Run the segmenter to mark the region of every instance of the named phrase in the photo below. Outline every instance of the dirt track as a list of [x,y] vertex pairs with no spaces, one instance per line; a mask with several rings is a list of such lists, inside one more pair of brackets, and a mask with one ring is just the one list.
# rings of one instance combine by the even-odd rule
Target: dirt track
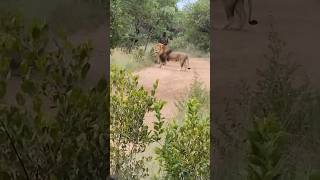
[[[168,120],[172,118],[176,115],[176,110],[175,103],[176,99],[186,94],[186,92],[191,83],[192,83],[195,76],[209,89],[210,87],[210,63],[209,58],[190,58],[190,65],[191,69],[186,71],[179,71],[179,64],[176,62],[169,62],[164,68],[160,69],[158,65],[146,68],[135,73],[139,76],[139,81],[147,90],[151,90],[154,82],[159,79],[158,89],[156,93],[157,97],[167,102],[162,111],[163,116]],[[148,114],[146,117],[146,120],[149,124],[154,118],[152,114]]]

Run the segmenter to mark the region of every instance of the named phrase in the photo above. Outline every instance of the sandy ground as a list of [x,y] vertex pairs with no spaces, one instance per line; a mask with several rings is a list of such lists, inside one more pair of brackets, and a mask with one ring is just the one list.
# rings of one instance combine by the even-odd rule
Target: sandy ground
[[[151,67],[145,68],[135,73],[139,76],[139,81],[146,89],[150,91],[153,87],[153,83],[158,79],[159,83],[156,95],[159,99],[166,101],[166,104],[162,110],[162,115],[168,120],[172,119],[176,114],[177,110],[175,106],[175,101],[185,95],[187,91],[196,76],[209,90],[210,86],[210,63],[209,58],[190,58],[190,65],[191,69],[186,71],[179,71],[179,62],[169,62],[164,68],[160,69],[158,64]],[[145,120],[149,125],[154,119],[153,114],[147,114]]]

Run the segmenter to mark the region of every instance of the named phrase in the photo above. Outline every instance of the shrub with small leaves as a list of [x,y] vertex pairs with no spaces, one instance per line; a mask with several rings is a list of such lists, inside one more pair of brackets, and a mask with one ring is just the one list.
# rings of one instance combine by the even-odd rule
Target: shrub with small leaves
[[184,120],[180,126],[175,121],[166,128],[164,144],[159,148],[156,149],[156,154],[158,155],[158,159],[160,163],[161,169],[164,173],[164,179],[209,179],[210,169],[209,170],[210,152],[210,134],[209,117],[201,116],[199,114],[199,109],[200,105],[198,100],[192,98],[187,101],[186,106],[187,110],[186,111]]
[[270,115],[268,117],[254,121],[254,127],[248,133],[249,148],[248,161],[248,173],[247,180],[263,180],[267,179],[274,180],[279,180],[281,177],[280,161],[284,152],[285,142],[285,133],[281,130],[280,125],[278,121],[275,117]]
[[[0,99],[0,177],[5,177],[11,179],[96,179],[105,179],[106,175],[106,125],[106,101],[104,101],[107,92],[107,81],[103,78],[93,88],[87,89],[81,85],[90,67],[90,53],[92,49],[87,42],[76,46],[62,37],[58,39],[56,34],[50,34],[49,26],[44,23],[36,23],[27,29],[21,20],[14,15],[1,16],[1,23],[0,33],[7,38],[1,39],[0,56],[0,78],[1,86],[0,92],[3,98],[12,94],[7,94],[7,84],[13,81],[20,82],[16,96],[16,102],[7,102],[5,98]],[[12,79],[13,71],[17,72],[16,77]],[[15,66],[8,66],[14,62]]]
[[[162,127],[164,122],[162,117],[160,111],[164,105],[164,101],[158,100],[155,96],[156,90],[158,85],[158,81],[156,81],[150,95],[138,82],[138,77],[129,72],[124,69],[113,66],[112,65],[110,73],[111,86],[110,103],[110,108],[111,120],[110,129],[111,151],[111,174],[116,176],[120,179],[140,179],[148,175],[148,169],[144,166],[144,162],[149,160],[152,157],[143,157],[140,159],[136,158],[138,154],[144,152],[147,146],[152,143],[160,140],[160,136],[163,131]],[[148,127],[144,120],[147,113],[155,113],[156,119],[152,127]]]

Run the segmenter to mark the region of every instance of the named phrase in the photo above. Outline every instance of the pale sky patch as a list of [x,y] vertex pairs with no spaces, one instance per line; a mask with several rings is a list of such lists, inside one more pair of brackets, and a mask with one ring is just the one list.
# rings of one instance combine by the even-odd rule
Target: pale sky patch
[[178,9],[181,9],[186,5],[190,3],[193,3],[197,1],[198,0],[180,0],[177,4]]

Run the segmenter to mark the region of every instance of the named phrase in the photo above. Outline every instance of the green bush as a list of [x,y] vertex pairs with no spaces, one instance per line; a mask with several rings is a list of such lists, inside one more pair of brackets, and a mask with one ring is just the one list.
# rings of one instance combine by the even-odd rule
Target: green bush
[[[110,78],[111,80],[110,108],[111,120],[110,128],[111,150],[111,173],[121,179],[139,179],[148,176],[148,168],[143,164],[152,157],[143,157],[140,159],[136,158],[138,154],[144,152],[147,146],[152,143],[160,141],[160,136],[163,131],[162,126],[164,122],[160,112],[164,104],[164,103],[156,98],[155,93],[159,82],[155,83],[150,95],[143,87],[138,84],[138,77],[123,69],[115,66],[111,66]],[[153,127],[148,127],[144,121],[144,118],[147,112],[151,113],[151,112],[155,113],[157,121],[153,122]]]
[[[106,139],[106,104],[104,100],[106,96],[107,84],[105,79],[101,79],[95,87],[90,89],[82,87],[81,85],[90,67],[90,53],[92,49],[89,44],[85,43],[75,46],[66,39],[60,38],[50,32],[48,25],[43,23],[35,24],[29,29],[25,29],[23,21],[13,15],[1,16],[0,28],[1,40],[0,57],[1,61],[0,72],[1,91],[0,108],[0,176],[12,179],[105,179],[106,175]],[[7,102],[8,91],[7,87],[12,81],[19,82],[19,86],[15,95],[17,102]],[[15,67],[10,66],[13,60],[17,62]],[[13,79],[13,71],[18,71]]]
[[156,149],[156,154],[158,155],[158,159],[160,163],[161,170],[164,172],[163,177],[165,179],[209,179],[210,169],[209,170],[210,152],[210,137],[209,116],[200,116],[199,113],[200,104],[198,100],[190,98],[187,102],[186,107],[187,109],[184,120],[180,127],[175,121],[166,128],[164,144],[159,148]]
[[[190,89],[188,89],[187,94],[185,97],[180,97],[175,104],[179,111],[181,113],[184,115],[187,109],[186,110],[186,105],[189,99],[197,99],[200,105],[199,109],[200,107],[199,113],[202,115],[206,115],[210,113],[210,94],[208,90],[206,89],[201,81],[200,82],[197,76],[196,76],[193,81],[191,85],[190,84]],[[180,114],[178,114],[178,118],[179,116]]]
[[186,21],[185,26],[186,27],[185,33],[186,41],[194,45],[199,49],[205,52],[208,52],[210,47],[210,1],[208,0],[199,0],[194,3],[190,5],[187,9],[185,20]]
[[179,36],[175,38],[171,41],[170,42],[170,48],[175,49],[183,49],[187,48],[188,44],[186,41],[184,36]]
[[[242,158],[249,153],[244,144],[247,128],[251,126],[253,121],[257,120],[262,121],[271,114],[275,116],[278,128],[285,132],[287,142],[282,149],[282,155],[279,163],[274,167],[276,172],[281,173],[281,179],[285,180],[290,179],[306,179],[309,175],[310,168],[318,168],[316,165],[320,160],[317,155],[319,151],[320,124],[318,120],[320,116],[320,102],[319,93],[312,88],[308,82],[308,78],[299,77],[300,72],[299,66],[291,61],[291,56],[286,51],[286,46],[285,42],[281,40],[280,35],[272,28],[268,35],[269,41],[268,47],[269,51],[265,56],[266,60],[263,68],[257,69],[257,81],[253,83],[251,88],[248,83],[243,82],[239,88],[239,96],[235,99],[227,102],[225,112],[221,114],[223,119],[214,122],[219,134],[216,141],[221,143],[217,146],[218,158],[223,158],[222,165],[227,171],[219,170],[217,179],[243,179],[238,176],[246,177],[244,167],[248,167],[248,163],[253,163]],[[224,175],[228,171],[232,172],[226,178]],[[272,148],[277,149],[279,144],[274,144]],[[267,150],[262,156],[268,156]],[[254,129],[254,131],[259,131],[259,129]],[[251,173],[255,173],[253,169]]]
[[281,130],[280,125],[276,117],[270,115],[268,117],[254,121],[254,125],[248,133],[249,148],[248,159],[248,173],[247,180],[263,180],[267,179],[278,180],[281,178],[280,161],[284,152],[285,140],[284,131]]

